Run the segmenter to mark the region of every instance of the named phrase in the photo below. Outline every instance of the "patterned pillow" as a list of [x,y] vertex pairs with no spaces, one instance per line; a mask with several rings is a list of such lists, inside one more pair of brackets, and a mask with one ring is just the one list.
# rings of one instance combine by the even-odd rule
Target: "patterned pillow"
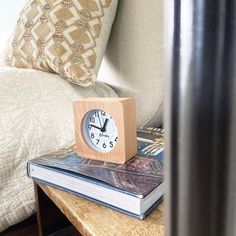
[[6,64],[13,67],[39,69],[44,71],[57,73],[72,83],[85,87],[94,83],[105,49],[109,36],[112,24],[114,20],[118,0],[30,0],[23,10],[17,23],[16,30],[5,58]]

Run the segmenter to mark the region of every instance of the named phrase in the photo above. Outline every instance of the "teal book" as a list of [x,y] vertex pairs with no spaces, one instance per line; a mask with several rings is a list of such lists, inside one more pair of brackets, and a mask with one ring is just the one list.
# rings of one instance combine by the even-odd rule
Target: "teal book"
[[75,145],[71,145],[67,147],[34,159],[28,162],[27,167],[28,176],[36,181],[67,191],[85,198],[111,208],[135,217],[141,219],[145,218],[151,211],[161,200],[164,192],[163,179],[163,134],[161,131],[156,135],[143,138],[142,133],[138,132],[138,138],[137,142],[138,146],[137,155],[123,165],[88,159],[78,156],[75,151]]

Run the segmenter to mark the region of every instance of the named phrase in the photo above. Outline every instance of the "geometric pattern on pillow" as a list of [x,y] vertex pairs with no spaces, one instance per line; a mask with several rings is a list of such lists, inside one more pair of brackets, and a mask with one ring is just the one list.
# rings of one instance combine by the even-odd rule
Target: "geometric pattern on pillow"
[[99,53],[104,53],[104,50],[99,50],[99,48],[105,48],[114,18],[117,4],[117,0],[31,0],[23,10],[17,23],[15,34],[8,52],[5,59],[7,65],[20,68],[30,68],[39,69],[44,71],[57,73],[69,81],[82,86],[88,86],[95,82],[96,75],[96,68],[100,66],[102,55],[96,55]]

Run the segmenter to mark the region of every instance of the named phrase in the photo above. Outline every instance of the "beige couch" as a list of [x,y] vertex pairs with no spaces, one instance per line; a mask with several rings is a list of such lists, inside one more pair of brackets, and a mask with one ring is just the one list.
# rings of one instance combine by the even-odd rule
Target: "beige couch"
[[[20,69],[16,69],[0,67],[0,199],[0,232],[10,226],[17,223],[26,218],[34,212],[34,198],[32,181],[26,177],[26,162],[36,156],[56,149],[72,141],[74,137],[72,102],[77,99],[85,97],[105,97],[128,96],[135,97],[137,102],[137,125],[141,126],[149,124],[159,126],[162,121],[162,113],[165,83],[163,75],[163,63],[162,52],[163,48],[162,35],[162,1],[126,0],[120,0],[114,25],[105,56],[100,69],[98,77],[99,82],[86,89],[71,84],[54,74],[39,71]],[[9,35],[19,12],[26,0],[1,0],[3,5],[0,9],[0,39],[1,53],[4,48],[3,43]]]
[[[165,84],[163,72],[163,29],[162,22],[163,20],[162,1],[124,0],[119,0],[116,19],[115,20],[107,48],[105,57],[100,68],[98,77],[99,81],[105,82],[113,88],[121,96],[131,96],[136,98],[137,106],[137,121],[138,126],[142,126],[148,123],[157,126],[161,124],[162,120],[163,100],[164,96]],[[8,10],[3,7],[0,11],[0,25],[0,62],[1,60],[1,49],[3,52],[3,46],[13,27],[17,18],[17,15],[24,4],[28,0],[13,0],[11,1],[3,0],[8,8]],[[9,14],[9,19],[4,19]],[[2,27],[4,32],[1,32]]]
[[162,120],[163,104],[165,88],[165,84],[163,71],[163,26],[162,22],[163,20],[162,1],[148,0],[150,1],[138,0],[120,0],[115,21],[107,47],[106,54],[99,72],[99,80],[105,82],[113,88],[121,96],[131,96],[136,98],[137,106],[137,121],[139,127],[148,123],[157,126],[161,124]]

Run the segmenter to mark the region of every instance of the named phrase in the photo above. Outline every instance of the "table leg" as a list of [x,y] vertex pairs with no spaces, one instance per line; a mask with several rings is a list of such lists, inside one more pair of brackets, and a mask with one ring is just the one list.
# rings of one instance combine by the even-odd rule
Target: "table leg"
[[54,232],[58,231],[72,224],[69,221],[50,199],[37,184],[34,184],[35,196],[36,204],[37,218],[39,234],[40,236],[47,235]]

